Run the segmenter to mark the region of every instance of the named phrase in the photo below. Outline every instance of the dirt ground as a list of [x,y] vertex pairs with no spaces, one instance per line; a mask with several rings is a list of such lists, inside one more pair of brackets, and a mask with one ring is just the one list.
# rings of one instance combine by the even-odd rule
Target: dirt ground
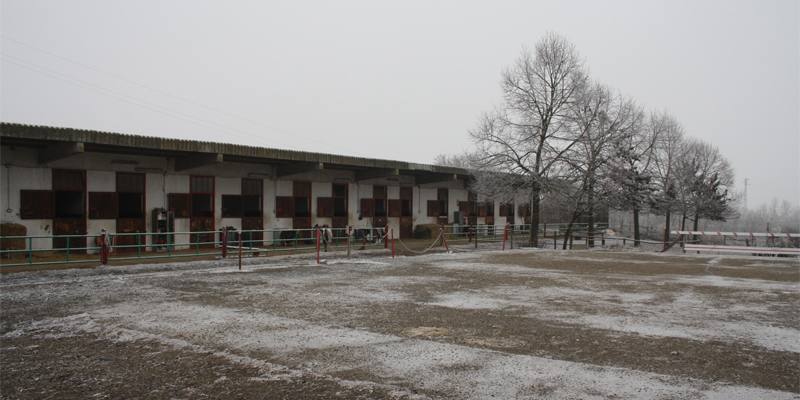
[[460,251],[413,257],[330,258],[321,266],[312,265],[308,255],[247,260],[241,272],[228,260],[15,273],[0,276],[0,398],[234,398],[303,399],[331,398],[388,399],[399,398],[494,399],[527,398],[580,399],[587,398],[800,399],[800,262],[795,259],[708,256],[605,251],[514,250],[510,251]]

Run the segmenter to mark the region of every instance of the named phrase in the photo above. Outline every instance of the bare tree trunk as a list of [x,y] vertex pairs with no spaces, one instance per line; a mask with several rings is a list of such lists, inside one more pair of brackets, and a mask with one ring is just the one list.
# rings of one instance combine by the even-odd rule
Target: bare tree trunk
[[[580,213],[576,212],[574,212],[564,234],[564,238],[562,247],[563,251],[567,249],[569,239],[572,233],[573,226],[574,224],[578,219],[580,215]],[[555,237],[554,235],[554,239],[555,241]]]
[[668,243],[670,239],[670,231],[671,213],[669,209],[667,209],[666,213],[665,222],[665,226],[663,240],[664,244],[663,245],[663,249],[666,250]]
[[[697,210],[695,212],[693,224],[693,231],[698,231],[699,222],[699,218]],[[698,237],[695,235],[693,235],[692,240],[696,242]]]
[[639,247],[640,243],[640,233],[639,214],[640,210],[639,210],[638,206],[637,206],[633,208],[633,213],[634,235],[634,247]]
[[682,213],[682,217],[681,228],[682,231],[686,229],[685,228],[687,218],[687,214],[685,208]]
[[530,214],[531,222],[529,242],[531,246],[538,247],[538,232],[540,216],[540,194],[541,188],[538,180],[534,180],[531,192],[531,201]]
[[588,188],[587,197],[587,210],[588,214],[587,221],[587,248],[593,248],[594,246],[594,207],[593,184],[590,183]]

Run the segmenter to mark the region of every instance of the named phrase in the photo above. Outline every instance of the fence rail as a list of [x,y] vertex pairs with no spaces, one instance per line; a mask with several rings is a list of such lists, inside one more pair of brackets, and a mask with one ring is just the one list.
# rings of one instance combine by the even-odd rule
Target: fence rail
[[[395,243],[397,236],[392,229],[380,228],[309,228],[302,229],[231,230],[121,233],[109,233],[78,235],[46,235],[0,236],[0,267],[43,266],[62,264],[107,264],[116,261],[147,260],[188,257],[205,257],[226,258],[232,250],[239,256],[248,257],[277,254],[328,251],[358,251],[382,249],[395,254]],[[512,225],[446,225],[440,227],[441,246],[445,248],[450,244],[456,245],[503,242],[502,247],[515,248],[515,239],[518,244],[528,242],[525,238],[530,232],[530,224]],[[540,224],[539,229],[542,238],[559,237],[570,227],[568,223]],[[571,224],[572,237],[586,237],[587,224]],[[35,246],[36,241],[48,241],[53,244],[59,243],[59,247]],[[606,230],[607,224],[595,224],[595,232]],[[176,242],[176,236],[187,237],[187,241]]]

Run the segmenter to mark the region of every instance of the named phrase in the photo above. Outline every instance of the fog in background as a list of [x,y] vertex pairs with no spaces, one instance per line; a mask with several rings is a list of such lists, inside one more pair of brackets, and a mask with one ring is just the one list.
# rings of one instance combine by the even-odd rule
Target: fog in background
[[500,72],[516,58],[523,46],[533,46],[546,31],[556,31],[573,42],[586,60],[593,78],[632,96],[649,109],[670,111],[682,122],[688,135],[715,143],[734,166],[740,191],[744,177],[749,179],[749,205],[754,208],[776,197],[800,205],[800,10],[797,1],[687,1],[443,2],[414,1],[394,2],[354,1],[329,2],[109,1],[59,1],[3,0],[1,21],[0,119],[6,121],[276,147],[429,163],[439,153],[456,153],[471,147],[467,133],[482,113],[500,102]]

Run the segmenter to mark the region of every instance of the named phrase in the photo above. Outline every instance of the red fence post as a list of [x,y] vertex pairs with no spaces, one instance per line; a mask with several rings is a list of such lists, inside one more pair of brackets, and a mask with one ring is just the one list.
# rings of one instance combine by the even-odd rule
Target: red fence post
[[393,236],[393,229],[390,229],[391,243],[391,248],[392,258],[395,258],[395,240]]
[[449,251],[449,248],[446,239],[446,235],[444,230],[444,226],[443,225],[440,227],[443,244],[443,247],[444,245],[446,251]]
[[320,264],[320,230],[318,227],[316,230],[316,260],[317,264]]
[[222,258],[226,258],[227,256],[227,251],[228,241],[227,234],[228,230],[224,227],[221,233],[222,248],[221,255],[222,253]]

